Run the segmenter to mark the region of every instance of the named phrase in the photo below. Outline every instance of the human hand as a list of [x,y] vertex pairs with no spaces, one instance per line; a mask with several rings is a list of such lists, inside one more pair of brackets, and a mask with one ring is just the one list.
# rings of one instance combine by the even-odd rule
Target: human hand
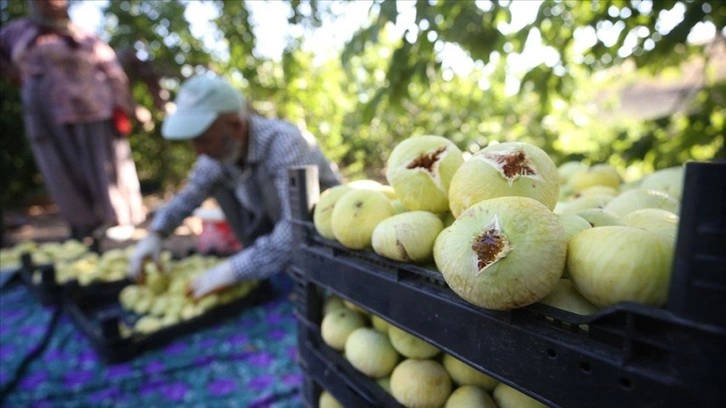
[[138,243],[134,252],[129,259],[129,269],[127,274],[132,280],[137,281],[141,280],[144,262],[149,258],[158,266],[160,265],[160,261],[162,238],[157,232],[150,232],[147,236]]
[[209,269],[202,274],[198,276],[190,283],[189,290],[190,293],[193,298],[197,299],[212,292],[221,290],[236,283],[236,278],[231,261],[227,260],[214,267]]

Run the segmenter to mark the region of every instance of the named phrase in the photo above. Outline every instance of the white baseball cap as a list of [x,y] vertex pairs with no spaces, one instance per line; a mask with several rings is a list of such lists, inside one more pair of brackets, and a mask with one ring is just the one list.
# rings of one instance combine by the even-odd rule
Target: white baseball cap
[[215,120],[219,114],[237,112],[241,111],[244,105],[244,98],[240,92],[232,87],[230,83],[220,76],[207,73],[192,77],[183,83],[176,99],[176,111],[165,118],[163,122],[161,131],[163,138],[171,140],[188,140],[200,136]]

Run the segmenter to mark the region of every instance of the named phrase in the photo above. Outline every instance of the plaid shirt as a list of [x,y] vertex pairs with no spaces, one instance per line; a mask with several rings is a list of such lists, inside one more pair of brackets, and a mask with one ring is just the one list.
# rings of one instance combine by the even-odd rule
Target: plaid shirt
[[[246,210],[257,213],[264,213],[266,209],[262,197],[262,189],[274,187],[280,204],[280,213],[271,232],[256,239],[253,244],[230,258],[238,280],[251,279],[264,279],[282,270],[290,259],[293,246],[293,237],[288,186],[288,167],[314,164],[318,165],[321,187],[339,184],[340,176],[324,157],[312,138],[303,136],[297,128],[289,123],[253,115],[250,118],[250,143],[244,168],[226,165],[205,155],[199,156],[190,174],[187,185],[166,205],[157,212],[151,224],[151,229],[165,236],[169,234],[207,198],[211,196],[216,187],[225,186],[233,190],[239,202]],[[265,180],[267,185],[260,185],[259,180]]]

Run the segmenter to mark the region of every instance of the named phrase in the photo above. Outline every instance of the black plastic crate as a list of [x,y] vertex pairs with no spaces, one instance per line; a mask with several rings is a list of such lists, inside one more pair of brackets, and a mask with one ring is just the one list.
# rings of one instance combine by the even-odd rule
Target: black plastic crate
[[[309,368],[304,370],[307,375],[315,378],[333,376],[340,378],[330,382],[324,379],[320,380],[344,407],[402,407],[399,403],[373,380],[354,368],[339,351],[333,349],[326,345],[320,334],[324,297],[320,287],[308,281],[294,277],[296,282],[295,293],[296,316],[298,323],[297,331],[298,341],[298,347],[302,362],[313,361]],[[306,399],[315,398],[316,403],[319,396],[319,392],[314,395],[306,395]],[[355,395],[349,395],[351,391]]]
[[[343,406],[348,407],[373,408],[385,406],[360,393],[360,386],[356,384],[351,384],[351,377],[322,354],[320,349],[316,345],[305,339],[299,339],[298,346],[298,359],[304,375],[303,392],[303,398],[307,407],[316,408],[323,388],[331,393]],[[298,333],[303,333],[303,337],[308,337],[304,334],[307,328],[298,325]]]
[[[369,251],[354,251],[318,236],[311,221],[310,210],[318,198],[307,195],[309,170],[293,169],[290,173],[291,200],[297,245],[291,268],[292,274],[299,280],[312,282],[360,305],[493,377],[551,406],[572,407],[652,406],[656,407],[695,406],[726,406],[726,394],[722,379],[726,373],[726,328],[723,314],[726,304],[726,214],[726,190],[702,187],[726,178],[726,163],[689,163],[686,168],[686,181],[668,307],[661,309],[633,303],[622,303],[588,316],[581,316],[540,304],[505,312],[487,310],[468,303],[449,289],[440,273],[417,266],[388,260]],[[302,309],[301,313],[315,321],[315,311]]]
[[69,291],[66,295],[65,310],[79,330],[88,337],[95,351],[106,362],[112,364],[129,360],[149,350],[161,347],[185,335],[210,326],[230,317],[238,315],[242,310],[262,304],[271,298],[273,290],[268,280],[264,280],[246,296],[226,304],[218,305],[198,316],[147,334],[134,333],[127,337],[122,337],[119,328],[119,323],[124,322],[131,328],[139,316],[122,308],[118,300],[118,294],[122,288],[102,290],[95,293]]
[[[315,356],[309,355],[303,358],[301,355],[300,365],[303,372],[302,396],[304,406],[308,408],[318,408],[320,396],[323,390],[327,390],[339,402],[345,407],[350,407],[373,408],[371,404],[360,396],[344,382],[344,375],[339,373]],[[305,352],[301,346],[300,353]]]
[[[61,304],[62,299],[62,286],[57,283],[55,277],[55,269],[53,264],[33,264],[30,253],[24,253],[21,258],[21,265],[17,273],[34,297],[42,304],[46,306]],[[40,273],[40,281],[36,282],[33,278],[36,272]]]
[[[298,333],[302,333],[303,338],[299,339],[298,346],[302,366],[307,378],[311,377],[321,384],[345,407],[375,408],[384,407],[402,407],[395,399],[384,390],[373,380],[359,372],[338,352],[326,346],[315,329],[319,330],[319,326],[302,323],[298,325]],[[320,394],[319,390],[309,395],[307,389],[305,396],[306,400],[315,402],[311,406],[315,407]]]
[[[115,288],[121,288],[127,285],[129,281],[125,280],[110,282],[99,282],[88,285],[82,286],[75,280],[60,284],[56,281],[55,265],[53,263],[35,264],[30,253],[23,253],[21,256],[21,264],[17,273],[33,295],[40,303],[46,306],[53,305],[58,305],[62,304],[64,292],[69,289],[88,291],[92,293],[101,290],[112,290]],[[87,246],[89,252],[100,253],[100,243],[99,239],[94,238]],[[40,281],[36,282],[33,277],[37,270],[40,274]]]
[[[72,280],[65,283],[61,284],[56,281],[56,273],[54,264],[48,264],[36,265],[31,262],[29,254],[24,254],[22,265],[18,273],[25,284],[36,299],[44,305],[58,305],[62,304],[64,300],[64,296],[67,292],[72,291],[78,296],[85,294],[93,294],[101,292],[118,291],[130,283],[128,279],[106,282],[96,282],[86,285],[80,285],[77,280]],[[40,272],[40,281],[36,282],[33,277],[36,272]]]
[[[117,292],[132,282],[127,278],[114,281],[102,282],[94,282],[83,286],[75,279],[61,284],[56,281],[55,264],[33,264],[30,254],[25,253],[22,257],[22,262],[18,272],[23,282],[34,296],[45,306],[63,304],[66,294],[72,292],[76,298],[84,296],[94,296],[99,293]],[[183,255],[173,254],[172,259],[179,260],[192,255],[199,254],[194,248],[185,251]],[[88,250],[101,255],[99,245],[95,239]],[[225,257],[231,254],[224,254],[214,251],[210,251],[202,254],[206,256]],[[40,282],[33,281],[33,276],[37,270],[40,274]]]

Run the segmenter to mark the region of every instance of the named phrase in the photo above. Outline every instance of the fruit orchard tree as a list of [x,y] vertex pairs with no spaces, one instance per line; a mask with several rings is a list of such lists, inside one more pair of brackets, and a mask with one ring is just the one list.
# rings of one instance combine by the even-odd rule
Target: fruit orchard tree
[[[256,25],[265,23],[253,18],[249,0],[231,1],[203,0],[217,12],[205,32],[206,41],[193,35],[187,13],[191,3],[185,0],[158,1],[124,0],[106,2],[102,11],[104,17],[100,35],[119,52],[133,54],[160,77],[159,89],[151,89],[135,79],[132,92],[152,120],[137,124],[130,139],[142,184],[154,188],[175,188],[181,184],[195,156],[187,144],[165,142],[158,132],[164,112],[162,100],[172,100],[181,80],[204,68],[227,75],[246,95],[254,108],[264,115],[286,118],[313,133],[323,149],[349,178],[371,178],[382,180],[389,147],[408,136],[430,134],[447,137],[470,154],[495,141],[526,141],[542,147],[558,164],[568,159],[592,163],[606,161],[636,177],[641,172],[676,165],[692,159],[705,160],[724,157],[724,69],[726,9],[716,1],[655,1],[633,0],[526,2],[537,10],[534,20],[519,28],[511,26],[516,8],[508,1],[372,1],[366,24],[354,33],[337,55],[325,59],[304,46],[306,37],[344,11],[351,1],[287,0],[282,3],[288,8],[286,45],[279,60],[261,54]],[[2,137],[0,164],[6,188],[0,201],[7,204],[11,197],[22,198],[42,185],[23,134],[17,88],[3,82],[2,133],[19,137]],[[668,91],[671,99],[654,97],[656,107],[645,113],[639,99],[623,96],[651,83],[653,92]],[[25,14],[25,1],[0,0],[0,23]],[[405,7],[413,7],[413,24],[398,34]],[[694,42],[694,27],[716,35],[705,44]],[[529,47],[538,47],[544,57],[537,60],[527,57]],[[464,55],[454,65],[444,56],[452,51]],[[628,103],[637,115],[627,115]],[[70,0],[73,8],[81,0]]]

